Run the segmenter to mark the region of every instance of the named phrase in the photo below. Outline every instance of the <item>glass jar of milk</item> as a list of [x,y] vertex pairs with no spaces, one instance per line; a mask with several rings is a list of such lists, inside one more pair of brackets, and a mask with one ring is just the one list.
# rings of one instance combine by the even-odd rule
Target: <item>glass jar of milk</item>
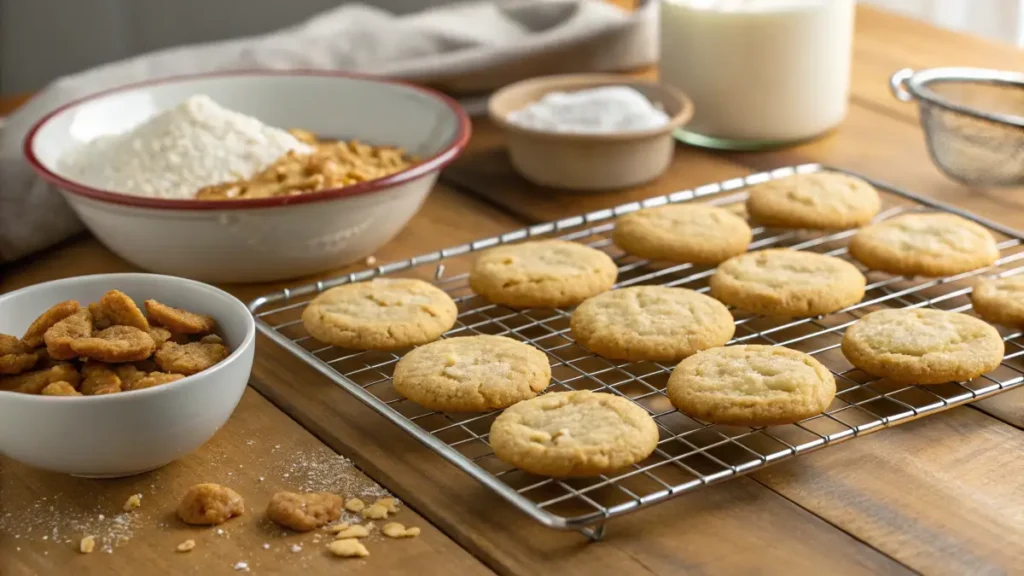
[[839,125],[847,113],[854,11],[854,0],[662,0],[660,80],[686,92],[695,104],[695,116],[678,136],[686,142],[707,147],[734,149],[760,149],[808,139]]

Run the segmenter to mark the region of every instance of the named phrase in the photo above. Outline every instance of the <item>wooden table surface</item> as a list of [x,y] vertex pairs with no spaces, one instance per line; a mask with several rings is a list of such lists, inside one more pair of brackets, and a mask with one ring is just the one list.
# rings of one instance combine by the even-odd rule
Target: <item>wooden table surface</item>
[[[767,468],[612,521],[605,541],[590,544],[580,534],[543,529],[269,341],[260,339],[250,389],[226,427],[197,453],[153,473],[117,481],[84,480],[36,471],[0,457],[0,574],[233,573],[236,562],[246,562],[253,573],[315,571],[545,574],[551,573],[754,574],[1024,574],[1024,490],[1018,480],[1024,472],[1024,390],[1017,390]],[[1024,190],[970,189],[944,178],[929,161],[913,106],[896,102],[888,93],[887,78],[896,68],[965,65],[1024,70],[1024,52],[862,7],[858,12],[850,114],[840,129],[822,139],[795,147],[764,153],[716,153],[680,146],[669,172],[660,181],[637,189],[591,196],[554,193],[529,185],[512,172],[503,153],[500,134],[485,121],[476,121],[470,148],[446,173],[417,218],[376,256],[384,263],[535,223],[784,165],[815,161],[849,169],[957,205],[1016,228],[1024,227]],[[405,502],[398,521],[424,528],[418,540],[371,540],[366,560],[344,561],[328,557],[313,535],[286,535],[268,526],[261,513],[269,494],[279,488],[323,488],[354,494],[378,494],[381,484]],[[85,234],[0,271],[0,293],[55,278],[135,269]],[[186,528],[171,513],[184,488],[198,480],[231,484],[247,497],[250,513],[216,530]],[[74,545],[85,532],[94,532],[111,543],[110,553],[78,554]],[[243,300],[308,279],[272,285],[226,286]],[[131,493],[144,494],[142,509],[118,521],[120,504]],[[193,553],[175,554],[173,546],[189,537],[198,541]]]

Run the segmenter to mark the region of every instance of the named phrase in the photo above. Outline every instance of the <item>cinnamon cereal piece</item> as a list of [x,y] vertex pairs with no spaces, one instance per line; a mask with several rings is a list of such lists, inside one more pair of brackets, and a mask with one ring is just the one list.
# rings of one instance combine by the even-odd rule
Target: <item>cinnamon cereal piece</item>
[[36,365],[39,357],[30,347],[26,345],[18,338],[4,334],[0,334],[0,374],[4,374],[11,375],[20,373],[30,369]]
[[420,529],[416,527],[408,528],[401,524],[396,522],[390,522],[392,523],[385,524],[381,531],[385,535],[392,538],[401,538],[414,537],[420,535]]
[[86,395],[97,395],[115,393],[122,391],[123,382],[110,366],[99,362],[89,361],[83,366],[82,371],[84,379],[81,385],[81,392]]
[[340,531],[335,534],[335,539],[364,538],[369,536],[370,530],[368,527],[360,525],[352,525]]
[[365,503],[359,498],[351,498],[344,505],[345,509],[351,512],[358,512],[362,510],[366,507]]
[[365,557],[369,556],[369,552],[364,545],[355,539],[344,539],[340,540],[336,540],[328,544],[329,551],[335,556],[347,558],[356,557]]
[[140,507],[142,495],[140,494],[133,494],[127,499],[122,508],[126,512],[130,512]]
[[22,341],[30,348],[36,348],[44,345],[44,341],[43,337],[46,332],[57,323],[74,314],[80,310],[79,302],[72,300],[57,303],[33,321],[22,337]]
[[167,328],[172,332],[182,334],[205,334],[213,331],[216,323],[212,317],[194,313],[162,304],[155,300],[146,300],[144,304],[151,320]]
[[95,548],[95,536],[89,535],[82,538],[79,545],[79,551],[84,554],[89,554],[93,552]]
[[66,381],[57,381],[49,384],[41,390],[41,394],[48,396],[81,396],[83,395]]
[[176,550],[179,552],[188,552],[194,549],[196,545],[195,540],[189,539],[177,545]]
[[170,341],[160,347],[154,356],[157,365],[165,372],[177,373],[189,375],[203,371],[213,366],[227,357],[229,352],[222,344],[206,344],[199,342],[180,345]]
[[172,339],[173,336],[171,332],[165,328],[159,327],[151,327],[148,331],[148,333],[153,340],[157,348],[158,348],[164,343]]
[[376,503],[362,510],[361,515],[365,518],[378,520],[387,518],[388,512],[387,508],[384,506]]
[[138,390],[148,388],[173,382],[187,377],[182,374],[173,374],[162,372],[152,372],[139,379],[133,381],[131,385],[124,388],[125,391],[132,390]]
[[88,309],[80,309],[79,311],[55,323],[45,332],[43,337],[49,356],[56,360],[70,360],[76,358],[78,354],[70,347],[73,341],[91,336],[93,328],[93,318]]
[[[135,383],[148,376],[148,371],[140,368],[135,364],[120,364],[112,367],[116,375],[120,380],[120,387],[126,390],[130,390],[135,389]],[[154,369],[156,368],[154,363]]]
[[202,483],[193,486],[187,491],[177,509],[177,514],[183,522],[193,525],[217,525],[244,513],[244,503],[242,497],[230,488],[213,483]]
[[143,360],[149,357],[155,349],[155,343],[148,333],[140,329],[128,326],[115,325],[95,333],[90,337],[73,340],[70,345],[73,351],[79,356],[99,361],[111,363],[119,363]]
[[327,532],[331,534],[337,534],[344,531],[350,527],[350,524],[347,522],[339,522],[327,525],[324,529]]
[[121,291],[115,289],[108,292],[97,302],[89,305],[89,309],[93,316],[95,329],[103,329],[116,325],[133,327],[143,331],[148,331],[150,327],[149,323],[133,300]]
[[283,526],[299,532],[309,531],[336,520],[340,517],[343,501],[342,497],[329,493],[321,493],[299,494],[281,491],[273,495],[267,507],[267,516],[273,521]]
[[73,365],[69,363],[60,363],[48,369],[27,372],[12,376],[0,377],[0,390],[5,390],[31,394],[40,394],[45,387],[52,383],[62,381],[68,382],[73,387],[78,386],[81,381],[81,377]]

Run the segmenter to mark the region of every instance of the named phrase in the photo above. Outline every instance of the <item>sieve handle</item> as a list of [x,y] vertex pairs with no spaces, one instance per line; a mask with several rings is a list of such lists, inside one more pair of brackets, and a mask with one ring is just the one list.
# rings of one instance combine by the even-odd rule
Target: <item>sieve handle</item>
[[902,102],[909,102],[913,100],[913,95],[906,89],[905,84],[916,72],[910,68],[904,68],[893,74],[890,79],[890,87],[895,97]]

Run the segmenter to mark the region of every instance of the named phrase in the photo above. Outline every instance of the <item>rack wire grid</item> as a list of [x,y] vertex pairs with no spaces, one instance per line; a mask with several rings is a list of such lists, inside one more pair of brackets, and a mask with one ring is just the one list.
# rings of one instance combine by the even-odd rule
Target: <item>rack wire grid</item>
[[[609,238],[616,217],[642,208],[700,200],[742,212],[747,187],[772,179],[827,169],[814,163],[760,173],[535,226],[258,298],[250,304],[260,331],[290,351],[439,454],[547,527],[579,530],[592,539],[601,538],[606,520],[708,485],[754,471],[769,464],[1010,389],[1024,382],[1024,336],[999,326],[1007,351],[1001,367],[972,381],[926,386],[895,385],[852,368],[838,349],[845,328],[870,311],[888,307],[925,308],[970,312],[970,283],[977,276],[1006,276],[1024,271],[1024,250],[1021,233],[954,208],[869,180],[884,197],[880,220],[911,211],[947,211],[984,225],[995,236],[1002,255],[994,266],[947,278],[906,278],[868,270],[848,256],[846,245],[855,230],[832,232],[755,228],[751,250],[782,246],[831,255],[852,261],[868,277],[866,295],[860,303],[828,315],[786,320],[757,316],[733,309],[737,331],[730,344],[765,344],[789,347],[813,355],[834,373],[838,392],[827,412],[791,425],[751,428],[712,425],[675,411],[664,392],[673,364],[613,361],[598,357],[574,342],[569,327],[571,309],[516,310],[487,302],[469,289],[466,276],[475,253],[496,245],[552,237],[577,241],[607,252],[619,266],[618,287],[647,284],[688,287],[704,293],[714,269],[686,264],[662,266],[622,253]],[[403,276],[429,279],[451,295],[460,308],[456,325],[445,337],[479,334],[505,335],[528,343],[547,353],[553,369],[549,391],[591,389],[625,397],[647,410],[658,424],[661,440],[650,458],[616,474],[579,479],[561,479],[533,476],[497,460],[487,443],[489,427],[499,412],[460,414],[432,412],[398,396],[391,384],[392,371],[402,353],[345,350],[317,342],[306,333],[299,318],[306,302],[328,288],[401,272]]]

